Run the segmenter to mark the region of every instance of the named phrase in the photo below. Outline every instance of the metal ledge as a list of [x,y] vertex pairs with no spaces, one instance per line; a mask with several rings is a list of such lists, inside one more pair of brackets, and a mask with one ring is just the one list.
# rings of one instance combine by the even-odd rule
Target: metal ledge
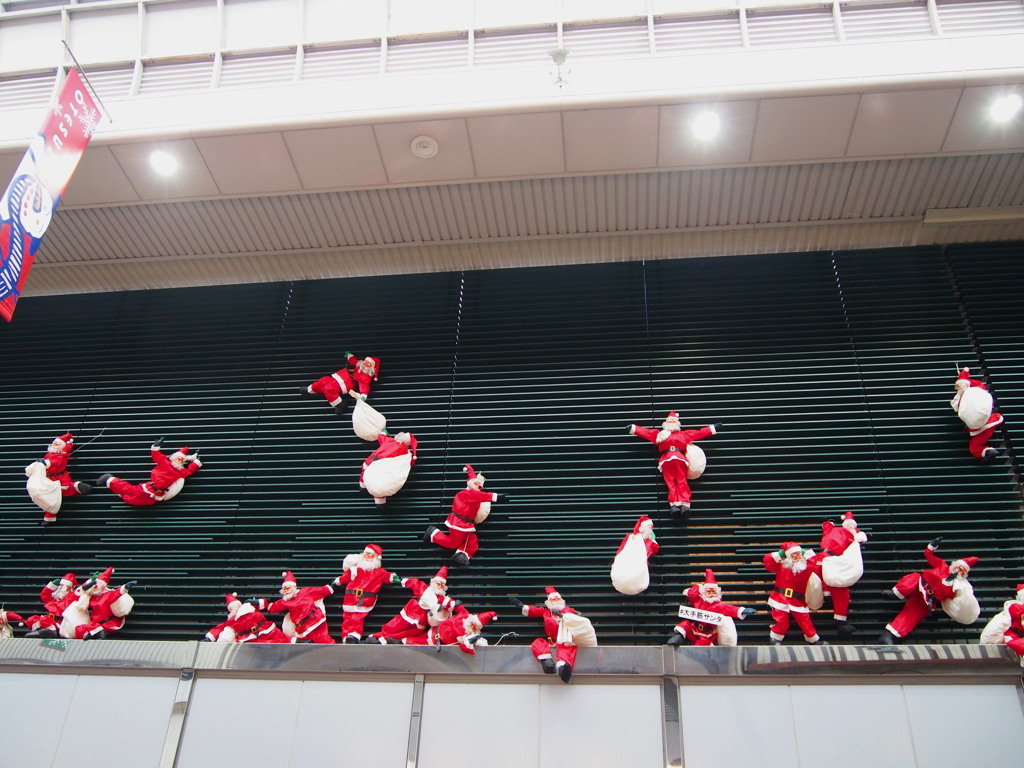
[[[322,678],[444,676],[544,677],[528,646],[489,646],[470,656],[453,647],[360,646],[221,644],[198,642],[138,641],[43,641],[20,638],[0,642],[0,672],[72,671],[89,674],[178,674],[184,669],[251,678],[263,675]],[[608,682],[625,677],[711,679],[751,682],[753,678],[861,678],[895,675],[906,677],[970,677],[972,682],[1001,682],[1022,677],[1021,661],[1006,646],[978,645],[826,646],[689,647],[611,646],[580,649],[574,680],[592,679]]]

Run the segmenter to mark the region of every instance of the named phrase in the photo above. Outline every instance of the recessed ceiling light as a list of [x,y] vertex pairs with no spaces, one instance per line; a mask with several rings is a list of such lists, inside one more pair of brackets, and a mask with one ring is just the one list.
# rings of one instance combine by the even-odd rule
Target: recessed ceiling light
[[179,162],[176,157],[163,150],[155,150],[150,155],[150,163],[155,172],[163,176],[170,176],[175,174],[179,167]]
[[720,127],[720,119],[717,113],[709,111],[705,111],[697,115],[692,124],[693,135],[700,140],[708,140],[714,137],[719,133]]
[[999,98],[993,101],[990,110],[990,114],[993,120],[997,122],[1006,122],[1013,118],[1021,109],[1024,104],[1021,95],[1014,93]]
[[428,159],[437,155],[439,151],[439,146],[436,140],[428,136],[418,136],[411,141],[411,150],[414,155],[422,159]]

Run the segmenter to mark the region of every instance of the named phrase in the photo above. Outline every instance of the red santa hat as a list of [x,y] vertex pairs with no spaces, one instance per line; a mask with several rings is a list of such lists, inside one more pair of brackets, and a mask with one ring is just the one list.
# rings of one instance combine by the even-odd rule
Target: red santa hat
[[379,545],[373,544],[367,544],[364,548],[364,554],[368,551],[372,551],[376,557],[381,558],[383,554],[383,550]]
[[186,445],[171,455],[171,460],[180,459],[184,460],[187,457],[189,449]]
[[96,581],[105,583],[103,584],[109,585],[115,568],[111,566],[107,568],[97,577]]
[[963,367],[960,371],[955,384],[956,388],[961,389],[963,386],[970,387],[970,371],[969,367]]
[[237,593],[230,593],[225,596],[225,602],[227,611],[231,613],[239,607],[241,606],[241,602],[237,596]]
[[73,443],[73,435],[69,432],[59,436],[55,438],[52,442],[55,444],[59,444],[61,448],[65,447],[69,444]]
[[545,586],[546,602],[552,600],[560,600],[563,598],[560,594],[557,589],[552,586]]
[[493,611],[486,611],[478,614],[477,613],[477,617],[481,626],[485,626],[491,621],[497,619],[497,613]]
[[0,624],[5,623],[12,623],[17,622],[21,626],[25,626],[25,620],[18,614],[12,611],[8,611],[0,609]]
[[447,583],[448,571],[447,566],[442,566],[435,575],[431,581],[438,581],[446,585]]
[[781,548],[784,552],[786,556],[792,555],[794,553],[798,552],[802,552],[802,547],[798,544],[792,541],[782,542]]
[[293,573],[289,570],[282,573],[282,588],[289,586],[297,586],[297,582],[295,577]]
[[77,579],[74,573],[68,572],[60,581],[60,585],[71,587],[77,585]]
[[642,527],[646,524],[653,529],[653,521],[647,515],[642,515],[638,520],[634,528],[634,533],[640,534]]
[[979,560],[978,557],[973,556],[955,560],[950,565],[951,572],[957,570],[960,565],[966,566],[968,572],[976,565]]
[[481,474],[477,474],[474,470],[472,466],[467,464],[463,467],[463,471],[467,474],[467,486],[473,485],[476,486],[482,486],[487,479]]
[[705,572],[705,577],[704,582],[702,586],[717,586],[716,578],[714,573],[712,569],[706,567]]
[[855,519],[854,519],[852,511],[848,510],[842,517],[842,527],[854,532],[858,530],[858,525]]

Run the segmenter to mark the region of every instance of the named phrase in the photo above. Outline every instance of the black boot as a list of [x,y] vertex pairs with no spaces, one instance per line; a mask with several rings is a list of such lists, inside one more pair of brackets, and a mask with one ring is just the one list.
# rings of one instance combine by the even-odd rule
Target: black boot
[[423,535],[423,541],[426,543],[432,543],[432,538],[433,534],[440,530],[435,526],[428,526],[428,527]]
[[106,487],[108,482],[113,479],[113,475],[109,473],[104,473],[97,479],[96,484]]
[[664,645],[675,646],[682,645],[685,639],[683,635],[679,633],[674,632],[671,637],[670,637],[665,641]]
[[880,596],[887,599],[892,600],[899,600],[901,599],[890,589],[880,591]]
[[457,566],[462,567],[468,567],[470,563],[470,559],[465,552],[457,551],[452,558],[452,563]]
[[878,639],[878,644],[883,645],[887,645],[891,646],[897,644],[898,640],[893,634],[887,630],[882,632]]
[[25,638],[55,638],[59,637],[58,630],[42,628],[41,629],[33,630],[24,635]]
[[75,486],[79,493],[79,495],[88,495],[93,490],[92,485],[81,481],[75,482]]
[[542,671],[546,674],[554,674],[556,669],[554,661],[550,658],[546,658],[541,660]]
[[563,662],[558,667],[558,675],[563,682],[568,683],[572,676],[573,670],[570,664]]
[[107,632],[101,627],[94,633],[87,633],[83,635],[82,640],[101,639],[105,639],[107,636]]
[[836,621],[836,628],[839,635],[844,636],[848,636],[853,634],[857,631],[854,626],[846,621]]
[[343,402],[334,406],[334,410],[337,416],[344,416],[346,413],[346,404]]

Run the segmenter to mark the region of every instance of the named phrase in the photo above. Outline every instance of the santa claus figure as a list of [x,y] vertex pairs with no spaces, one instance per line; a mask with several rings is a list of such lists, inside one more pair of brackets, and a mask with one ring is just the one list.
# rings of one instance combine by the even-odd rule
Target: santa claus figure
[[333,581],[334,585],[344,588],[342,631],[342,643],[360,642],[364,629],[365,620],[376,604],[380,589],[386,584],[399,584],[401,580],[399,576],[382,568],[382,548],[375,544],[368,544],[362,552],[348,555],[343,562],[343,572]]
[[[1017,585],[1014,599],[1005,601],[1001,611],[988,621],[980,637],[980,644],[1004,644],[1006,634],[1014,623],[1011,617],[1010,609],[1016,606],[1024,606],[1024,583]],[[1014,611],[1024,610],[1023,608]]]
[[614,588],[622,594],[635,595],[645,591],[649,585],[649,559],[661,549],[654,535],[654,522],[644,514],[637,520],[631,533],[626,535],[620,544],[613,561],[610,575]]
[[950,404],[964,423],[969,435],[969,452],[976,458],[986,461],[994,460],[999,452],[997,448],[986,445],[997,429],[1004,421],[1003,417],[993,409],[993,399],[984,382],[970,378],[970,368],[964,367],[960,372],[955,382],[956,393]]
[[1024,666],[1024,603],[1016,602],[1008,606],[1007,611],[1008,625],[1002,636],[1002,642],[1022,658],[1022,666]]
[[770,639],[773,645],[781,645],[789,628],[791,616],[803,633],[805,641],[811,644],[822,643],[811,619],[807,602],[808,583],[812,577],[817,575],[809,560],[815,554],[810,550],[806,551],[796,542],[784,542],[780,550],[763,555],[765,569],[775,575],[774,587],[767,602],[771,608],[771,613],[774,623],[770,629]]
[[103,474],[98,478],[97,483],[106,487],[119,496],[129,505],[146,506],[171,499],[180,491],[186,478],[197,472],[202,465],[197,452],[190,454],[185,446],[168,457],[160,450],[164,438],[160,437],[151,446],[151,457],[155,465],[151,472],[151,477],[149,481],[134,485],[108,473]]
[[105,638],[123,628],[126,618],[134,606],[134,600],[128,590],[137,583],[130,581],[115,589],[110,587],[110,581],[114,572],[114,567],[108,567],[101,573],[95,574],[75,591],[76,600],[63,610],[59,631],[60,637],[87,640]]
[[570,615],[580,616],[572,607],[568,606],[555,587],[545,587],[546,598],[543,606],[526,605],[515,597],[509,597],[510,602],[519,609],[525,617],[542,619],[546,637],[536,638],[531,645],[531,652],[540,663],[544,673],[551,674],[557,673],[563,682],[570,682],[577,654],[577,644],[563,626],[563,616]]
[[225,595],[225,600],[228,616],[227,620],[210,629],[205,636],[205,640],[213,642],[260,643],[290,643],[291,641],[274,623],[269,620],[251,603],[240,601],[235,592]]
[[412,578],[401,579],[400,585],[410,590],[413,596],[395,617],[382,626],[380,631],[366,636],[362,642],[384,644],[390,639],[402,639],[426,635],[428,627],[436,627],[443,621],[451,617],[452,613],[461,603],[447,595],[447,567],[442,567],[428,583]]
[[413,434],[406,432],[400,432],[393,437],[384,429],[378,436],[378,448],[363,461],[358,485],[372,495],[376,505],[385,505],[389,498],[399,491],[407,481],[410,469],[416,463],[418,442]]
[[421,635],[403,638],[401,642],[408,645],[427,645],[436,646],[457,645],[464,653],[475,655],[476,647],[486,646],[487,642],[482,635],[483,627],[498,617],[494,611],[472,614],[460,606],[455,614]]
[[25,636],[31,638],[55,638],[59,636],[59,626],[61,618],[65,609],[76,601],[78,597],[75,590],[78,584],[77,579],[74,573],[69,572],[61,578],[52,580],[44,586],[40,593],[40,599],[46,611],[46,614],[30,616],[26,621],[29,629]]
[[904,601],[903,608],[893,620],[887,624],[879,639],[879,643],[891,645],[906,638],[936,608],[941,608],[958,623],[970,624],[978,618],[980,609],[967,575],[978,561],[977,556],[958,559],[949,564],[935,554],[942,539],[938,537],[925,548],[924,557],[930,567],[924,571],[907,574],[900,579],[891,590],[883,590],[882,597]]
[[346,352],[345,356],[348,364],[352,369],[351,375],[361,396],[364,400],[370,395],[372,383],[378,381],[381,362],[379,358],[373,357],[358,358],[350,352]]
[[689,471],[693,457],[687,455],[692,442],[720,433],[722,425],[718,423],[698,429],[681,430],[678,412],[673,410],[669,412],[660,429],[644,427],[634,424],[628,426],[629,434],[637,436],[654,444],[659,451],[658,470],[662,475],[668,490],[668,498],[671,517],[678,522],[684,522],[690,513],[691,491],[688,480],[693,478]]
[[486,478],[481,474],[476,473],[472,466],[468,465],[462,467],[468,478],[466,489],[459,492],[454,497],[451,510],[445,522],[448,532],[442,532],[437,526],[429,526],[423,536],[425,543],[433,543],[444,548],[454,550],[452,564],[463,567],[467,566],[480,547],[475,526],[483,522],[490,513],[490,504],[501,501],[507,501],[507,497],[496,493],[484,492],[483,488]]
[[831,596],[833,603],[833,616],[839,635],[849,635],[856,631],[855,627],[847,621],[850,603],[850,588],[863,576],[863,563],[860,546],[867,541],[867,536],[859,528],[851,510],[843,515],[839,526],[828,519],[822,523],[821,551],[814,556],[812,566],[821,573],[824,595]]
[[75,447],[73,434],[65,433],[51,441],[42,460],[26,467],[25,473],[29,480],[26,487],[31,498],[44,512],[42,525],[48,526],[56,522],[62,498],[88,494],[93,489],[90,484],[72,479],[67,469],[70,456]]
[[19,626],[25,626],[25,621],[20,615],[12,611],[8,611],[0,608],[0,640],[9,639],[13,638],[14,634],[13,625],[15,623]]
[[722,593],[712,569],[708,568],[705,572],[704,582],[692,585],[685,594],[690,606],[680,606],[680,617],[684,618],[676,625],[670,638],[666,641],[667,645],[681,645],[686,639],[697,646],[707,646],[716,645],[726,647],[736,646],[738,639],[734,619],[742,620],[756,612],[754,608],[736,606],[722,601]]
[[273,601],[262,598],[255,598],[251,601],[257,610],[272,613],[286,613],[283,623],[283,632],[294,643],[334,644],[335,640],[330,636],[325,612],[324,599],[334,593],[334,587],[330,584],[319,587],[310,587],[298,588],[296,578],[291,571],[282,572],[281,598]]

